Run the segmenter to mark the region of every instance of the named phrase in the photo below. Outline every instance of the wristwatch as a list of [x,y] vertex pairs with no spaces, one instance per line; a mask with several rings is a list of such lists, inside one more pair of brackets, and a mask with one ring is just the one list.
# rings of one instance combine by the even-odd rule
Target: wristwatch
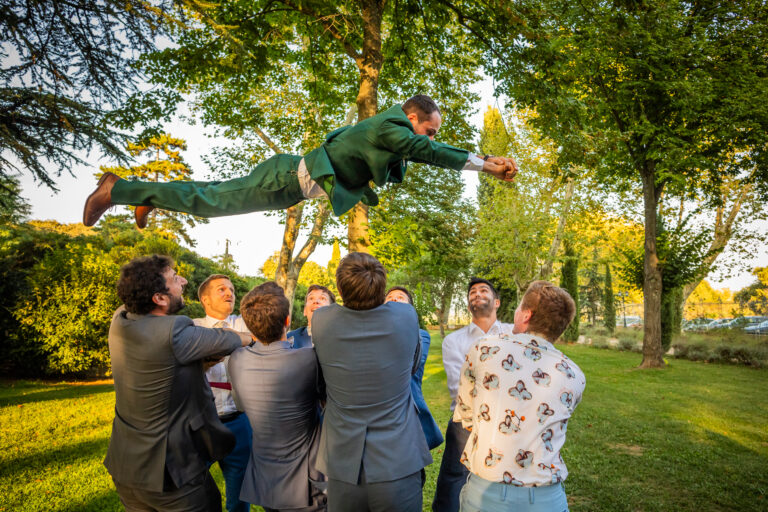
[[484,155],[483,158],[484,161],[486,161],[493,156],[491,155]]

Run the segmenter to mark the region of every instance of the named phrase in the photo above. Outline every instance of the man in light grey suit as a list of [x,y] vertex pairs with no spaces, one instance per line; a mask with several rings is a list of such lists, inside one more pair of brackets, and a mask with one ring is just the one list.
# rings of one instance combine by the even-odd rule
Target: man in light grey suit
[[345,511],[422,511],[422,469],[432,462],[410,389],[411,376],[419,364],[420,344],[417,314],[411,305],[395,302],[385,303],[386,273],[379,261],[366,253],[351,253],[340,261],[336,274],[337,286],[345,305],[334,304],[317,310],[313,318],[313,340],[326,385],[327,399],[317,467],[328,476],[328,508],[330,512]]
[[109,447],[104,464],[112,477],[121,500],[127,511],[221,511],[221,496],[208,470],[208,462],[224,457],[234,446],[234,438],[218,419],[210,388],[205,380],[201,362],[202,358],[225,355],[250,342],[250,336],[222,329],[207,329],[194,326],[190,318],[175,315],[184,305],[182,290],[187,281],[175,273],[172,259],[155,255],[136,259],[122,267],[116,290],[124,305],[117,310],[111,324],[108,339],[116,395],[115,416]]
[[240,500],[262,506],[268,512],[274,512],[289,509],[294,512],[324,511],[326,498],[320,488],[324,486],[324,476],[315,468],[320,427],[319,403],[324,397],[318,363],[312,347],[294,349],[286,334],[290,321],[290,305],[281,288],[275,282],[267,282],[251,290],[241,301],[241,316],[254,337],[254,344],[237,350],[229,357],[228,370],[235,400],[239,408],[245,411],[252,427],[253,439],[250,457],[242,484]]

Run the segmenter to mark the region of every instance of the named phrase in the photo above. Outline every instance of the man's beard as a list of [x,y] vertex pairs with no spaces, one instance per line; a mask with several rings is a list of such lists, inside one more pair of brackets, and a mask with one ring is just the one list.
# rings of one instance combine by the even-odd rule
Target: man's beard
[[172,315],[179,311],[185,306],[183,296],[176,297],[176,296],[169,295],[171,301],[168,307],[167,314]]
[[490,301],[485,301],[469,302],[469,309],[472,314],[477,317],[489,317],[493,313],[494,307],[493,302],[489,300]]

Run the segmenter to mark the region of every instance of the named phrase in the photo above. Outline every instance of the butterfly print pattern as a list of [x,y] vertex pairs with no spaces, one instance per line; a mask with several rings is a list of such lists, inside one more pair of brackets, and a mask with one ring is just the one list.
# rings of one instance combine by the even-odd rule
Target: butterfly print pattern
[[517,487],[521,487],[525,484],[519,480],[515,479],[512,475],[512,474],[507,471],[506,470],[503,474],[502,482],[506,484],[510,484],[515,486]]
[[524,354],[525,357],[532,360],[533,361],[539,361],[541,358],[541,351],[537,348],[531,347],[529,347],[525,349]]
[[486,373],[483,380],[483,385],[487,390],[496,389],[499,387],[499,379],[498,375]]
[[533,372],[532,377],[536,384],[544,386],[549,386],[551,379],[550,375],[545,372],[539,368],[538,368]]
[[499,352],[500,348],[497,346],[488,347],[490,346],[481,346],[480,349],[481,352],[480,359],[481,362],[485,361],[495,354]]
[[488,467],[492,467],[496,465],[503,457],[502,453],[495,452],[491,449],[489,449],[489,453],[485,460],[485,465]]
[[546,450],[552,452],[553,448],[551,442],[553,437],[553,433],[552,429],[546,429],[540,436]]
[[525,420],[525,416],[518,417],[513,410],[506,410],[506,415],[503,421],[499,425],[499,431],[504,434],[515,433],[520,431],[521,422]]
[[512,396],[521,400],[532,400],[532,395],[527,389],[524,382],[522,380],[518,380],[515,387],[509,389],[508,394]]
[[543,424],[546,418],[554,415],[554,410],[550,408],[548,404],[542,402],[537,409],[537,415],[539,419],[539,424]]
[[580,368],[545,339],[527,334],[514,334],[509,336],[492,335],[481,339],[465,352],[465,362],[461,370],[453,419],[461,422],[463,427],[471,432],[471,439],[467,443],[461,456],[462,463],[473,473],[489,481],[518,486],[544,486],[564,480],[569,472],[559,452],[565,441],[567,422],[580,400],[584,389],[585,379]]
[[502,368],[507,371],[511,372],[519,369],[522,367],[517,363],[516,363],[513,356],[510,353],[501,363]]
[[564,360],[554,366],[556,369],[561,372],[565,375],[570,379],[575,378],[575,374],[568,364],[565,360]]
[[515,462],[522,468],[526,468],[532,464],[533,460],[533,453],[534,452],[520,449],[515,457]]

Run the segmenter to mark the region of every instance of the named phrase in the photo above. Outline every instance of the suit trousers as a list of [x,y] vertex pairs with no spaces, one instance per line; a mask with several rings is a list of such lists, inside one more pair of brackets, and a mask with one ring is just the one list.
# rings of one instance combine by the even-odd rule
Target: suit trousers
[[[167,484],[168,489],[161,492],[149,491],[124,486],[113,480],[120,498],[127,512],[221,512],[221,495],[215,482],[208,471],[204,471],[201,475],[179,489]],[[166,482],[170,482],[170,477],[166,474]]]
[[432,506],[433,512],[458,512],[460,507],[460,493],[469,475],[469,471],[460,461],[461,457],[470,433],[462,427],[460,422],[449,421],[446,433],[445,448],[436,485],[436,491]]
[[393,481],[369,483],[365,480],[364,470],[361,470],[360,483],[356,485],[328,478],[328,512],[422,512],[422,487],[423,481],[422,474],[423,470]]
[[223,459],[218,462],[225,481],[226,508],[228,512],[249,512],[250,504],[240,500],[240,493],[247,465],[251,454],[252,432],[248,418],[244,413],[223,424],[235,435],[236,443],[232,452]]
[[257,211],[278,210],[287,208],[305,199],[298,178],[298,167],[302,157],[295,155],[278,154],[256,166],[249,175],[221,182],[205,182],[175,181],[167,183],[119,180],[115,184],[111,193],[111,201],[115,204],[138,206],[152,206],[163,209],[188,213],[202,217],[215,217],[247,213]]

